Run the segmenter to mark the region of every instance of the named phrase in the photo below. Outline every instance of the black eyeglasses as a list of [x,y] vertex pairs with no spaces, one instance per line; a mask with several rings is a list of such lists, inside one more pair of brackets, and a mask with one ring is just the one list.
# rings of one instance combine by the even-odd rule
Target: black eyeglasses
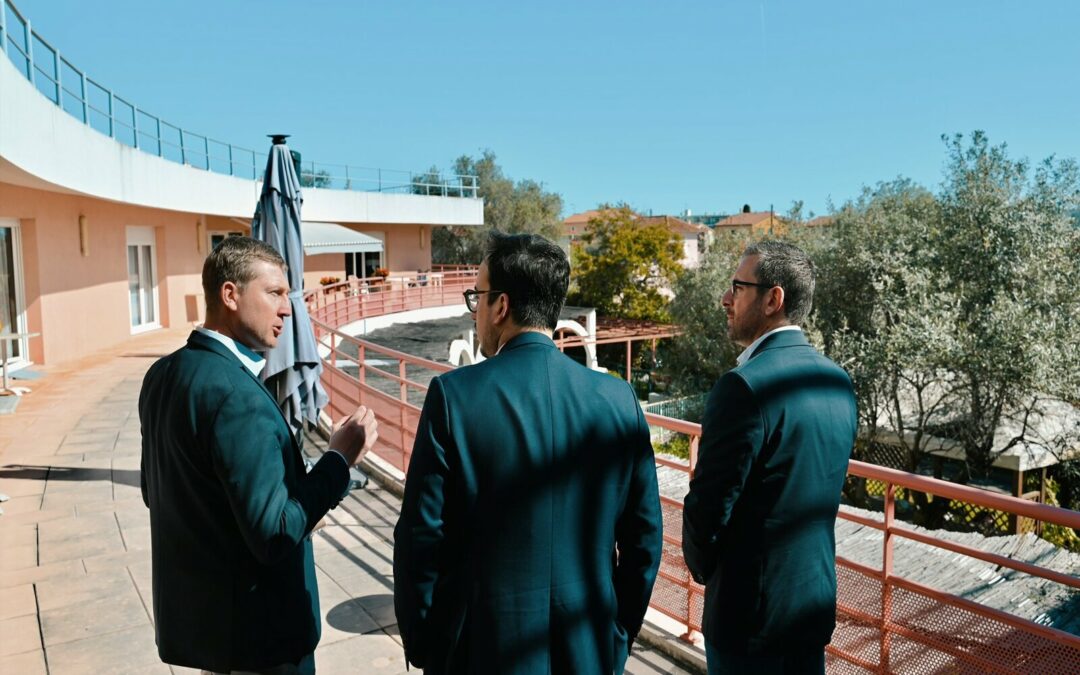
[[768,289],[774,287],[774,285],[754,282],[750,282],[732,278],[731,283],[731,292],[733,296],[736,294],[738,287],[742,286],[760,288]]
[[468,311],[473,312],[477,312],[478,302],[479,295],[494,293],[504,293],[504,291],[492,290],[481,291],[474,289],[470,289],[463,292],[463,294]]

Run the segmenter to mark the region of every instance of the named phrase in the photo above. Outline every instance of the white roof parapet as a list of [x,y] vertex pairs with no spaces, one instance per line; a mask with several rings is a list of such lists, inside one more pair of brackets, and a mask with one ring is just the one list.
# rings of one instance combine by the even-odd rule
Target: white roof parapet
[[[181,164],[126,144],[77,119],[39,92],[4,54],[0,53],[0,166],[0,182],[53,192],[74,193],[121,203],[190,213],[250,219],[260,194],[261,182]],[[483,224],[483,200],[478,198],[387,193],[337,189],[304,188],[304,213],[316,221],[443,226],[479,226]],[[259,168],[265,160],[257,158]]]

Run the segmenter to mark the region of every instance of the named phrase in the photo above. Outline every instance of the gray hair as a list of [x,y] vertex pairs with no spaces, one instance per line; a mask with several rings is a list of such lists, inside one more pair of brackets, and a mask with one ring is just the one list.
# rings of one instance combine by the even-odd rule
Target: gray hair
[[757,242],[748,246],[743,252],[743,256],[757,256],[756,275],[759,283],[783,287],[785,316],[793,324],[800,325],[805,321],[811,311],[815,286],[815,266],[807,254],[796,246],[783,242],[774,240]]
[[220,303],[220,291],[225,282],[234,282],[240,289],[255,278],[254,262],[263,261],[280,266],[283,271],[288,270],[285,261],[276,250],[264,242],[243,236],[225,238],[209,255],[204,262],[202,273],[202,282],[207,310],[211,311],[217,309]]

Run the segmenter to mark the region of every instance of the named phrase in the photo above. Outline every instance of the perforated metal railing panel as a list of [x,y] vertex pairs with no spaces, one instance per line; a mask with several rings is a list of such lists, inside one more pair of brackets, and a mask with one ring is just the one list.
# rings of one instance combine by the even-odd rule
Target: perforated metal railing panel
[[[1080,673],[1080,649],[1037,632],[1020,620],[1015,624],[973,607],[912,588],[894,585],[891,590],[888,644],[888,671],[900,673],[1028,673],[1033,674]],[[837,627],[831,646],[841,656],[882,669],[882,639],[880,625],[882,614],[882,582],[837,560],[838,596]],[[829,672],[854,672],[847,669],[850,664],[841,657],[831,659]]]

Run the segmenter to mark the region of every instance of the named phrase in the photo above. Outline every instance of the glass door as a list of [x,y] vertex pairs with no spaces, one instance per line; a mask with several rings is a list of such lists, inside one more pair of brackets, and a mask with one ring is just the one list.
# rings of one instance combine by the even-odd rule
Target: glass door
[[[0,219],[0,333],[21,333],[26,332],[22,295],[22,270],[20,232],[17,220]],[[26,338],[6,341],[8,364],[26,363],[27,355]]]
[[153,228],[127,227],[127,253],[128,291],[131,322],[131,328],[133,333],[160,327],[158,316],[158,301],[156,271],[156,249],[154,241],[154,233]]

